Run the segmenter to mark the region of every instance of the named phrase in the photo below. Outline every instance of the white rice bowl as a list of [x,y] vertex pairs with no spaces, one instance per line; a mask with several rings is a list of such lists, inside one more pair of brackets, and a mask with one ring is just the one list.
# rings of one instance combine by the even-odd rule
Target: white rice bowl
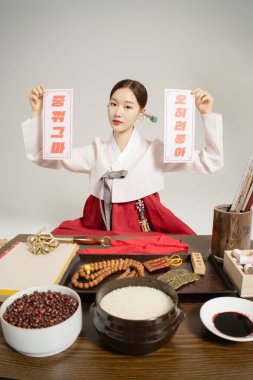
[[119,318],[130,320],[144,320],[156,318],[169,312],[174,306],[172,298],[159,289],[143,286],[126,286],[128,287],[119,288],[108,293],[100,300],[100,307],[109,314]]

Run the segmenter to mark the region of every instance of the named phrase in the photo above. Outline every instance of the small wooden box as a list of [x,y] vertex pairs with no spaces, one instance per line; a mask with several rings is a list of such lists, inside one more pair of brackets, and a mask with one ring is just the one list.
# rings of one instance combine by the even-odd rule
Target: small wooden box
[[[224,258],[223,267],[226,272],[236,287],[241,297],[253,297],[253,274],[246,274],[244,273],[241,265],[239,265],[236,259],[232,257],[232,250],[229,250],[224,252]],[[242,254],[245,256],[249,255],[253,255],[253,250],[241,250]]]

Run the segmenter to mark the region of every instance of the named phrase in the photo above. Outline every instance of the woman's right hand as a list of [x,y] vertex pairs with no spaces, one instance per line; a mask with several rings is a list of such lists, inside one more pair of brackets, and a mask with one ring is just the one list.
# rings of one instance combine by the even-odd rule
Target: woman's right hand
[[29,94],[29,99],[31,106],[32,110],[31,117],[34,118],[40,116],[42,111],[43,105],[43,94],[45,93],[46,89],[44,85],[39,85],[41,86],[34,87],[31,91],[30,96]]

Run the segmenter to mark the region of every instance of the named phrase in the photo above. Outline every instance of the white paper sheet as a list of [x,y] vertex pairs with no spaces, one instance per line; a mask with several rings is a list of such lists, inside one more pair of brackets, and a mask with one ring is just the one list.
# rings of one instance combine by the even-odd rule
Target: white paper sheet
[[165,104],[164,147],[164,162],[189,162],[193,160],[194,142],[195,120],[195,97],[189,90],[165,89]]
[[71,158],[72,138],[73,108],[73,89],[48,89],[44,95],[43,100],[43,159],[60,159]]

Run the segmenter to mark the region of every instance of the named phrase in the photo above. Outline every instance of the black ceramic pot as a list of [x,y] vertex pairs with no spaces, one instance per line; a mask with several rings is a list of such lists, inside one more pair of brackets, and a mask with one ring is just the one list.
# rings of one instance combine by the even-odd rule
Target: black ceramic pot
[[[174,289],[168,285],[158,280],[151,278],[130,278],[111,281],[101,286],[96,295],[95,303],[90,306],[90,314],[95,328],[102,340],[114,350],[127,354],[136,355],[145,354],[158,349],[171,339],[179,325],[184,318],[184,312],[178,306],[178,296]],[[155,318],[142,320],[130,320],[119,318],[110,314],[103,310],[100,306],[101,299],[108,293],[120,288],[128,286],[143,286],[158,289],[162,291],[172,298],[174,305],[170,311],[162,315]]]

